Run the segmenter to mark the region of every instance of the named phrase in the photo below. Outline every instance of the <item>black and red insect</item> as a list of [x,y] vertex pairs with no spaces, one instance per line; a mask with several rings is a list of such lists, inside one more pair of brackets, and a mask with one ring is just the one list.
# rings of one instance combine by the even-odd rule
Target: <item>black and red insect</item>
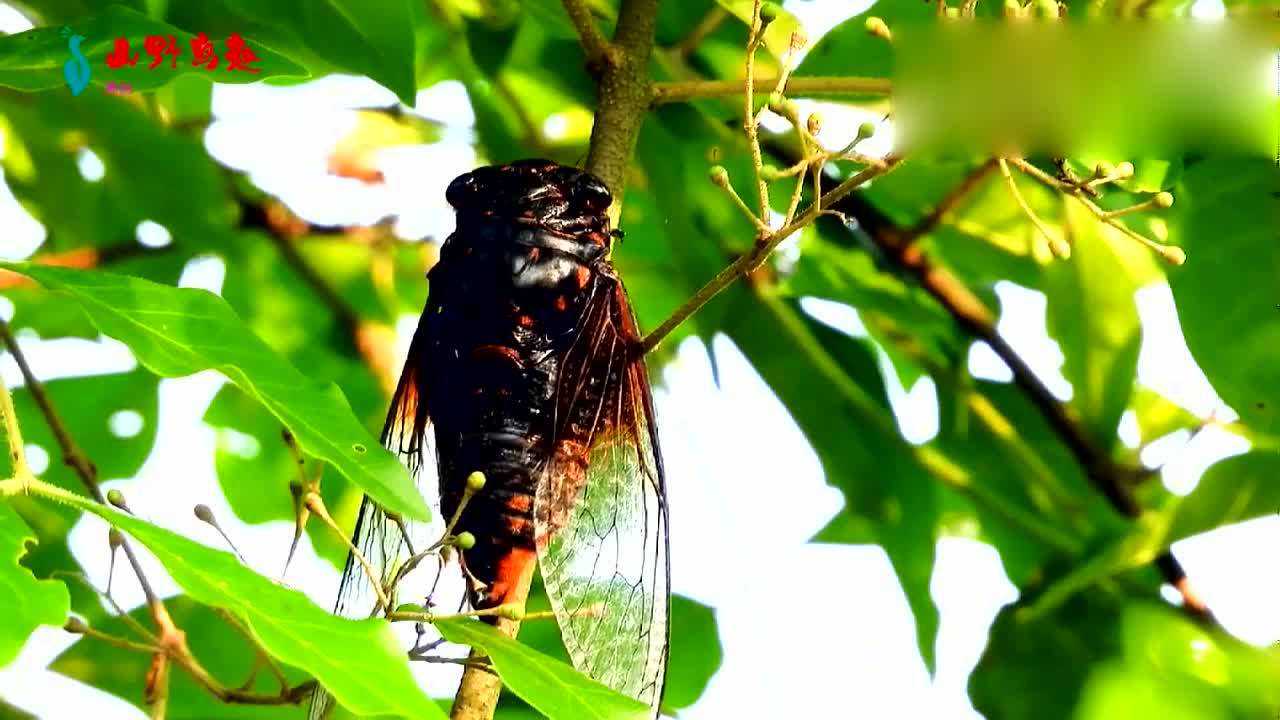
[[[383,432],[383,443],[402,456],[423,484],[435,472],[442,518],[454,515],[470,472],[483,471],[488,483],[464,508],[455,532],[472,532],[476,544],[460,556],[473,585],[469,601],[477,609],[502,604],[537,561],[566,646],[576,666],[599,681],[657,708],[661,698],[668,648],[669,577],[666,492],[651,395],[629,298],[608,257],[616,235],[606,214],[612,198],[603,181],[585,172],[542,159],[480,168],[454,179],[446,194],[457,215],[456,231],[443,244],[439,261],[428,274],[429,294]],[[367,498],[357,526],[357,540],[373,561],[388,569],[403,555],[405,540]],[[349,613],[363,576],[349,562],[339,609]]]

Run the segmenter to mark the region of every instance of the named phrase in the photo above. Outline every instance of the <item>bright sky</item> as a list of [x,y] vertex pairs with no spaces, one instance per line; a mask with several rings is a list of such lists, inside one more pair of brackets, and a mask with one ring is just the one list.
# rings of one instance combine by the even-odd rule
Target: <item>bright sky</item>
[[[730,717],[828,716],[833,708],[858,718],[972,718],[965,687],[998,607],[1016,597],[992,548],[972,540],[941,541],[932,591],[941,612],[937,675],[930,680],[915,646],[912,616],[886,556],[877,546],[814,546],[806,541],[842,507],[839,493],[825,484],[816,456],[776,398],[730,341],[720,336],[709,346],[686,340],[655,390],[671,495],[674,591],[716,607],[725,661],[699,703],[683,715],[694,720]],[[348,108],[394,102],[391,93],[367,80],[337,76],[296,88],[219,86],[213,107],[218,120],[205,136],[208,149],[218,160],[241,169],[308,220],[329,224],[369,223],[393,213],[405,237],[445,236],[453,225],[442,191],[449,180],[478,162],[469,143],[473,119],[460,86],[447,82],[419,93],[417,111],[449,125],[443,142],[387,152],[380,161],[387,183],[370,186],[326,174],[327,151],[355,122]],[[193,504],[208,503],[256,569],[273,576],[281,566],[292,532],[287,522],[246,527],[222,501],[213,468],[214,432],[200,419],[223,379],[210,373],[161,383],[160,427],[155,451],[136,478],[113,481],[143,516],[218,546],[211,530],[190,516]],[[1249,641],[1263,645],[1280,639],[1280,575],[1253,570],[1270,566],[1280,533],[1280,518],[1267,518],[1178,543],[1176,553],[1224,625]],[[143,719],[138,708],[43,669],[72,639],[60,630],[43,629],[15,663],[0,672],[0,697],[45,718]],[[1137,294],[1145,338],[1139,364],[1139,380],[1202,417],[1226,412],[1185,348],[1168,286],[1158,283]],[[998,289],[1004,310],[999,329],[1059,396],[1070,397],[1060,351],[1045,331],[1045,299],[1038,293],[1005,282]],[[114,341],[43,340],[26,335],[21,342],[41,378],[123,371],[135,364],[128,350]],[[1163,466],[1164,482],[1175,492],[1186,493],[1213,460],[1247,450],[1246,442],[1211,428],[1193,439],[1171,435],[1143,459]],[[904,389],[889,371],[890,394],[904,437],[923,443],[937,430],[936,398],[928,378]],[[44,233],[0,184],[0,257],[23,258],[38,248]],[[306,540],[288,580],[328,607],[338,574],[314,556]],[[72,533],[72,548],[98,583],[105,581],[107,551],[101,522],[86,517]],[[802,15],[812,38],[863,4],[789,2],[787,7]],[[865,334],[854,309],[813,299],[804,305],[814,316],[851,334]],[[192,261],[181,282],[218,291],[224,270],[219,259]],[[975,376],[1008,381],[1008,371],[986,347],[974,346],[969,361]],[[825,133],[847,137],[864,117],[825,109]],[[454,669],[428,666],[421,677],[439,694],[450,693]],[[87,181],[102,179],[103,164],[87,153],[80,164]],[[9,33],[24,28],[16,14],[0,4],[0,28]],[[163,243],[168,235],[153,223],[139,229],[141,242]],[[11,358],[2,359],[0,373],[11,388],[22,384]],[[141,604],[141,594],[118,582],[125,606]],[[721,383],[713,383],[709,352],[715,354]],[[10,317],[13,306],[0,298],[0,316]],[[158,565],[150,562],[149,576],[164,577]],[[36,463],[48,462],[47,452],[32,452]]]

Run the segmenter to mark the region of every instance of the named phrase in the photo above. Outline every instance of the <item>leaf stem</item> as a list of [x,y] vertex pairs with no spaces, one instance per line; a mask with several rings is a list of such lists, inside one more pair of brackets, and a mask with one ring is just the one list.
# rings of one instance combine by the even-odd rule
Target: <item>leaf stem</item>
[[[851,77],[793,76],[786,80],[785,89],[789,95],[801,97],[820,95],[887,95],[892,91],[889,79],[866,77]],[[689,101],[703,98],[736,97],[746,91],[744,80],[700,80],[657,82],[652,85],[651,105],[657,105]],[[756,95],[771,93],[779,78],[757,78],[752,90]]]
[[[958,278],[945,268],[934,264],[915,241],[909,229],[900,228],[866,200],[857,196],[848,196],[837,209],[855,218],[887,259],[905,273],[915,277],[921,286],[950,313],[959,326],[975,337],[987,343],[1012,371],[1016,386],[1025,394],[1076,459],[1091,483],[1119,513],[1129,518],[1136,518],[1143,511],[1129,489],[1126,478],[1134,473],[1117,465],[1105,450],[1097,446],[1050,391],[998,332],[991,312]],[[1212,622],[1213,618],[1208,609],[1192,590],[1182,567],[1170,553],[1166,552],[1156,558],[1156,565],[1168,582],[1182,592],[1186,611],[1202,621]]]
[[822,212],[820,208],[829,207],[868,181],[897,167],[903,161],[898,155],[885,158],[884,167],[869,167],[852,176],[814,202],[797,219],[768,235],[762,236],[751,251],[741,256],[710,280],[666,320],[644,338],[638,351],[643,354],[652,350],[677,327],[733,282],[753,270],[784,240],[814,220]]
[[[98,503],[107,504],[98,482],[96,466],[91,462],[74,441],[40,381],[34,375],[7,322],[0,318],[0,340],[13,357],[24,379],[25,386],[44,417],[63,455],[64,462],[74,469],[87,491]],[[126,540],[121,546],[139,583],[158,629],[163,629],[166,623],[171,623],[163,603],[155,593],[143,570],[131,545]],[[14,417],[14,430],[18,428]],[[6,411],[12,411],[11,405]],[[9,395],[6,388],[4,394]]]

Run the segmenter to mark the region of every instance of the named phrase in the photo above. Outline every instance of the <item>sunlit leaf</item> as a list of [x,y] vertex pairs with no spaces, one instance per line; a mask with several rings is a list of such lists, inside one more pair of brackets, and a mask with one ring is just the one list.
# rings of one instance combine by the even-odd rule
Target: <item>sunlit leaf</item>
[[423,520],[430,514],[403,466],[377,442],[351,412],[338,387],[309,380],[275,354],[247,330],[222,299],[206,291],[168,287],[126,276],[11,263],[3,266],[31,277],[51,290],[62,291],[79,303],[101,331],[128,344],[141,363],[161,376],[181,376],[215,368],[258,399],[291,430],[305,452],[328,462],[390,510]]
[[444,717],[435,704],[421,691],[409,671],[408,660],[386,621],[371,619],[356,621],[332,615],[301,594],[253,572],[227,552],[215,550],[118,511],[77,496],[64,495],[59,500],[96,514],[136,539],[156,556],[180,587],[195,601],[231,611],[274,658],[310,673],[345,706],[362,714],[394,714],[417,718]]
[[578,672],[571,666],[541,654],[497,632],[492,626],[472,620],[442,620],[434,624],[449,641],[482,649],[490,658],[506,686],[539,711],[553,720],[568,719],[597,720],[650,717],[647,706],[616,692]]
[[54,581],[38,581],[27,568],[17,564],[26,552],[27,543],[36,539],[6,499],[0,501],[0,594],[6,597],[4,613],[0,614],[0,668],[14,660],[32,632],[41,625],[60,626],[65,622],[69,608],[68,593],[62,583]]
[[[159,88],[185,73],[209,75],[222,83],[247,83],[275,76],[306,76],[306,70],[298,64],[258,43],[253,36],[245,37],[246,43],[261,60],[252,64],[259,72],[227,71],[227,61],[219,59],[218,70],[210,71],[193,63],[192,41],[200,30],[190,32],[119,5],[111,5],[99,14],[67,23],[70,34],[83,37],[77,50],[86,60],[93,85],[82,92],[101,94],[107,83],[128,84],[133,92]],[[65,87],[64,64],[76,61],[61,27],[45,26],[0,38],[0,85],[28,91]],[[161,55],[162,63],[151,68],[153,57],[143,50],[147,36],[175,37],[180,56]],[[131,58],[136,56],[135,64],[113,69],[106,64],[118,38],[127,39]],[[216,46],[213,51],[219,58],[225,51],[225,37],[211,38]]]

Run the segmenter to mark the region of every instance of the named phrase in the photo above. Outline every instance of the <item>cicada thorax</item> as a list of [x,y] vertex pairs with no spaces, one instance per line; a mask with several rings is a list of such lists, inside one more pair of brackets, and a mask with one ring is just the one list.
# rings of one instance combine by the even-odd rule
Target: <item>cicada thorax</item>
[[580,335],[593,294],[617,283],[606,257],[609,246],[608,190],[593,176],[546,161],[527,161],[513,165],[481,168],[452,182],[447,197],[457,211],[457,229],[443,245],[440,262],[431,270],[427,336],[431,339],[422,361],[431,402],[440,474],[441,511],[446,519],[455,515],[469,474],[478,470],[486,475],[486,487],[469,500],[454,532],[471,532],[477,543],[462,555],[468,573],[485,587],[472,600],[481,607],[503,603],[515,577],[530,567],[535,555],[534,505],[540,477],[556,454],[577,453],[574,464],[556,466],[585,468],[588,439],[572,431],[579,425],[558,416],[557,396],[563,360],[574,343],[591,342]]

